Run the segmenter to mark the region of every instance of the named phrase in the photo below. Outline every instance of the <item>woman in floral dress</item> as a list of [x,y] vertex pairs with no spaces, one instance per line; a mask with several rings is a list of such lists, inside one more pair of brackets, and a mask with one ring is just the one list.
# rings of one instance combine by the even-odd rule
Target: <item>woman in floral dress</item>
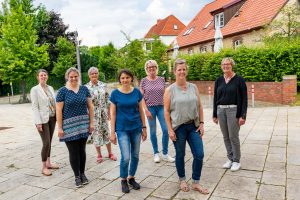
[[99,74],[98,68],[92,66],[88,71],[88,73],[90,80],[86,85],[89,90],[92,97],[92,101],[94,106],[94,124],[95,128],[92,134],[92,139],[97,151],[97,162],[100,163],[104,160],[101,152],[101,146],[106,145],[109,159],[116,161],[117,159],[112,152],[111,148],[109,127],[108,124],[108,120],[110,119],[109,108],[109,96],[106,84],[98,80]]

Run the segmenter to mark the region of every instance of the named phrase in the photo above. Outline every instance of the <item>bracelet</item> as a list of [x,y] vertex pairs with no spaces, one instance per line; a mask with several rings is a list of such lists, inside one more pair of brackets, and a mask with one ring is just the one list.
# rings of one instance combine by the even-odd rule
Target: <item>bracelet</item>
[[144,126],[143,125],[142,129],[146,129],[148,127]]
[[204,122],[202,121],[198,122],[201,124],[204,124]]

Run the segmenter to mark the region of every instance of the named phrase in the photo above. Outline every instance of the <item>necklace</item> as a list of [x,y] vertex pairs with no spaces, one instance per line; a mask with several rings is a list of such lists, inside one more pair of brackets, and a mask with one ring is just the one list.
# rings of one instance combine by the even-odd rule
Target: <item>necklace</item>
[[234,73],[230,76],[226,77],[225,73],[224,76],[224,78],[226,83],[227,83],[234,77],[235,73]]

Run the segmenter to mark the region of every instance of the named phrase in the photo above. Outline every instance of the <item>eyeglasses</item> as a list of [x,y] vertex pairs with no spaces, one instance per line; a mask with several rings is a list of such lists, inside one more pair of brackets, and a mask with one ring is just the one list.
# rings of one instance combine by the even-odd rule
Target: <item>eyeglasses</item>
[[224,66],[233,65],[231,63],[223,63],[222,66]]
[[157,68],[157,66],[148,66],[147,69],[152,69],[150,68],[154,69],[152,68]]

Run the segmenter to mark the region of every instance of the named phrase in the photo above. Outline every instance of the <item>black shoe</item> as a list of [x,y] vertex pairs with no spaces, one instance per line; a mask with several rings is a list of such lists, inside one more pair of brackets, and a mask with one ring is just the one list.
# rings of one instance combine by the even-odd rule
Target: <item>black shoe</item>
[[76,188],[78,188],[82,187],[82,183],[81,178],[80,176],[75,176],[75,184]]
[[129,187],[127,181],[128,180],[121,180],[121,185],[123,194],[124,193],[129,193],[130,192]]
[[134,190],[139,190],[140,189],[140,185],[136,182],[134,178],[130,178],[129,180],[128,178],[128,183],[132,186]]
[[81,180],[83,185],[85,185],[89,183],[89,181],[85,175],[84,173],[82,174],[81,175]]

